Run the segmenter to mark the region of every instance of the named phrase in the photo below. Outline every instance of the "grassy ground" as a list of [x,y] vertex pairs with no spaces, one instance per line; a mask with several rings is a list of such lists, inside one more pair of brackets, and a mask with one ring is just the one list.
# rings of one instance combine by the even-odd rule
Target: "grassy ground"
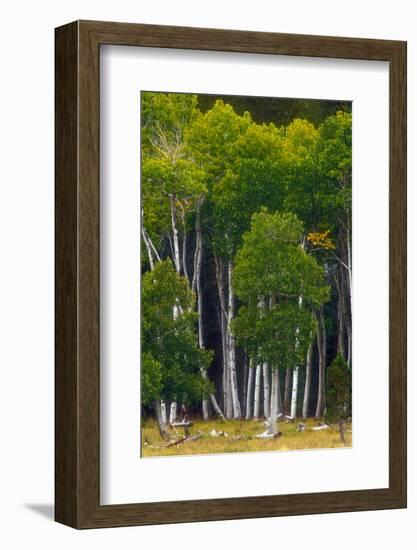
[[[160,438],[156,424],[154,420],[148,419],[142,425],[142,457],[229,453],[244,452],[277,451],[330,448],[338,448],[343,447],[340,437],[338,427],[320,431],[314,431],[310,428],[319,424],[313,419],[308,419],[304,422],[307,426],[307,430],[303,432],[296,432],[297,422],[292,423],[280,422],[278,427],[283,436],[273,439],[258,439],[234,440],[238,436],[253,436],[261,433],[266,429],[262,421],[241,421],[233,420],[224,422],[218,421],[208,421],[196,420],[191,427],[191,435],[195,435],[200,431],[205,435],[196,441],[188,441],[184,443],[166,448],[166,444]],[[346,424],[346,447],[352,447],[352,441],[351,424]],[[226,432],[227,436],[212,437],[208,434],[213,430]],[[183,431],[179,430],[178,436],[183,436]]]

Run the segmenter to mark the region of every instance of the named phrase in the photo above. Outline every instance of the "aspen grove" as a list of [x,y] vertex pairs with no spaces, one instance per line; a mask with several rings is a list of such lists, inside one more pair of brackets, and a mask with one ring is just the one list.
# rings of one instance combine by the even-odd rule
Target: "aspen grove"
[[[293,433],[301,438],[303,430],[316,430],[318,439],[322,428],[339,425],[343,445],[351,413],[352,328],[352,249],[351,245],[352,129],[351,104],[347,102],[149,92],[141,92],[141,384],[142,422],[142,443],[158,455],[161,448],[171,451],[188,446],[188,452],[223,452],[198,450],[207,437],[229,437],[240,450],[259,450],[262,440],[283,441]],[[154,429],[159,441],[151,440]],[[306,440],[305,448],[315,446]],[[316,446],[327,446],[323,439]]]

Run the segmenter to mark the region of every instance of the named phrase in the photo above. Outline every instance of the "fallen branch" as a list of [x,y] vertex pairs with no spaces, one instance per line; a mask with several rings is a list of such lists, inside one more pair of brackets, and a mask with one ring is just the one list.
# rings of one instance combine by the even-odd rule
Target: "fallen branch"
[[167,448],[180,445],[180,444],[191,441],[195,441],[199,439],[203,436],[203,432],[198,432],[198,433],[192,436],[184,436],[179,439],[176,440],[167,444],[166,447]]
[[330,426],[327,424],[321,424],[318,426],[312,427],[311,430],[316,431],[324,430],[326,429],[330,429]]
[[178,445],[184,442],[187,438],[187,436],[183,436],[179,439],[177,439],[171,442],[166,444],[166,448],[172,447],[176,445]]
[[282,432],[279,432],[271,433],[267,430],[261,434],[259,434],[254,436],[255,438],[266,439],[270,439],[277,438],[282,435]]

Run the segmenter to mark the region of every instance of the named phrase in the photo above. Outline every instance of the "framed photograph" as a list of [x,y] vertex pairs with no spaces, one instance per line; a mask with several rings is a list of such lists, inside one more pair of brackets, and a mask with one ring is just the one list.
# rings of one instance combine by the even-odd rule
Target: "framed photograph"
[[77,21],[56,29],[56,495],[55,520],[76,529],[399,508],[406,507],[406,42],[86,21]]

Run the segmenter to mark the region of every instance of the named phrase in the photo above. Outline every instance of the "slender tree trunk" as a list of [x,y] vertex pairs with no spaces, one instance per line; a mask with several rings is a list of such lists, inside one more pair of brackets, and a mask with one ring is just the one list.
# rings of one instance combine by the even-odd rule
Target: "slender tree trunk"
[[176,421],[177,415],[177,403],[178,402],[174,401],[171,403],[170,412],[170,424],[171,424]]
[[277,369],[278,374],[277,375],[277,381],[278,385],[277,389],[278,405],[278,413],[282,413],[283,411],[283,405],[281,391],[280,377],[279,373],[279,369]]
[[[151,269],[152,271],[154,268],[154,264],[153,255],[154,255],[157,262],[161,261],[161,260],[160,256],[147,232],[145,227],[142,220],[142,235],[147,250],[148,256],[148,257]],[[142,219],[143,221],[143,209],[142,211]]]
[[218,292],[220,308],[220,314],[219,319],[221,332],[222,346],[222,360],[223,365],[222,382],[223,407],[225,411],[226,418],[231,419],[233,415],[231,394],[230,389],[230,380],[228,364],[227,322],[224,283],[224,269],[223,260],[214,255],[215,265],[216,280]]
[[291,368],[288,367],[286,370],[285,382],[284,391],[284,404],[283,408],[284,410],[284,414],[289,414],[290,412],[290,402],[291,382],[291,378],[292,372]]
[[299,366],[297,365],[293,370],[293,382],[291,398],[291,408],[290,413],[293,418],[296,418],[297,414],[297,408],[298,386],[298,382]]
[[[350,369],[352,365],[352,321],[351,314],[352,316],[351,303],[351,298],[350,295],[348,300],[344,299],[343,303],[344,309],[344,314],[346,330],[347,338],[347,362]],[[347,284],[346,282],[343,286],[344,289],[346,289]],[[345,291],[344,294],[345,296]]]
[[214,411],[218,417],[222,419],[222,420],[226,420],[225,419],[224,415],[218,403],[214,394],[210,394],[210,401]]
[[351,309],[352,301],[352,265],[351,242],[351,232],[350,227],[351,223],[350,222],[349,215],[347,216],[346,231],[347,254],[348,258],[348,271],[349,289],[350,307]]
[[261,369],[261,365],[259,364],[256,366],[255,379],[254,403],[254,419],[258,419],[259,418],[260,406],[260,401]]
[[[296,418],[297,414],[297,403],[298,391],[299,369],[299,365],[296,365],[293,371],[293,382],[292,386],[291,407],[291,413],[290,413],[293,418]],[[297,327],[296,332],[295,339],[296,337],[295,346],[296,350],[300,349],[299,348],[299,327]],[[303,302],[303,298],[300,294],[298,301],[298,306],[301,310]]]
[[148,238],[147,233],[144,226],[142,224],[142,236],[146,247],[151,270],[155,269],[154,268],[154,264],[151,247]]
[[246,397],[247,393],[248,373],[248,359],[245,351],[243,359],[243,371],[242,382],[241,386],[242,390],[240,396],[240,400],[242,404],[242,417],[246,417]]
[[234,297],[232,279],[232,272],[233,268],[230,260],[228,263],[228,321],[227,325],[228,333],[228,345],[229,367],[230,379],[232,396],[233,406],[233,415],[234,419],[240,419],[242,416],[238,392],[236,367],[235,348],[235,340],[231,328],[234,312]]
[[252,416],[252,399],[253,387],[254,381],[255,369],[252,364],[252,359],[250,359],[249,367],[248,372],[248,379],[246,395],[246,417],[245,415],[246,420],[250,420]]
[[344,343],[345,329],[345,325],[344,320],[345,314],[343,288],[343,274],[342,270],[343,268],[339,266],[335,276],[335,280],[337,292],[337,352],[345,357],[345,348]]
[[318,395],[315,417],[320,419],[323,415],[325,410],[325,380],[326,358],[326,337],[323,308],[320,308],[319,317],[319,321],[317,331],[317,342],[319,357],[319,372]]
[[166,426],[167,422],[167,415],[166,408],[166,404],[164,400],[161,400],[160,403],[160,410],[162,423]]
[[[155,415],[157,423],[158,429],[160,435],[163,440],[168,441],[171,439],[169,431],[166,425],[166,409],[165,412],[165,420],[164,422],[163,409],[161,401],[157,400],[154,404]],[[165,402],[164,405],[165,408]]]
[[192,286],[192,290],[195,291],[199,281],[201,272],[202,256],[203,243],[201,221],[201,210],[200,210],[202,202],[198,201],[196,209],[196,220],[195,224],[196,240],[194,258]]
[[304,394],[303,402],[302,415],[303,419],[308,417],[309,401],[311,382],[312,359],[313,355],[313,349],[314,337],[310,343],[307,353],[306,364],[306,374]]
[[270,409],[271,395],[270,391],[269,370],[268,363],[264,362],[263,365],[263,379],[264,401],[264,414],[265,418],[269,418],[270,414]]
[[184,275],[188,282],[190,282],[187,265],[187,235],[185,221],[185,216],[184,212],[182,216],[183,232],[183,238],[182,257],[182,261],[183,271]]
[[177,217],[176,210],[175,199],[171,194],[169,197],[170,201],[171,215],[171,221],[173,237],[173,243],[174,263],[177,273],[181,273],[181,264],[179,246],[179,235],[177,225]]
[[270,423],[268,431],[274,434],[278,433],[278,396],[279,378],[278,369],[273,367],[272,372],[272,383],[270,409]]
[[[204,342],[203,319],[203,297],[201,285],[201,265],[202,247],[200,247],[198,254],[200,257],[196,264],[197,271],[194,271],[194,275],[193,282],[196,281],[195,286],[196,286],[197,300],[198,322],[198,340],[200,349],[204,349]],[[205,397],[202,402],[203,417],[204,421],[209,419],[208,401]],[[204,379],[207,379],[207,373],[205,370],[201,370],[202,375]],[[199,230],[201,233],[201,226]]]

